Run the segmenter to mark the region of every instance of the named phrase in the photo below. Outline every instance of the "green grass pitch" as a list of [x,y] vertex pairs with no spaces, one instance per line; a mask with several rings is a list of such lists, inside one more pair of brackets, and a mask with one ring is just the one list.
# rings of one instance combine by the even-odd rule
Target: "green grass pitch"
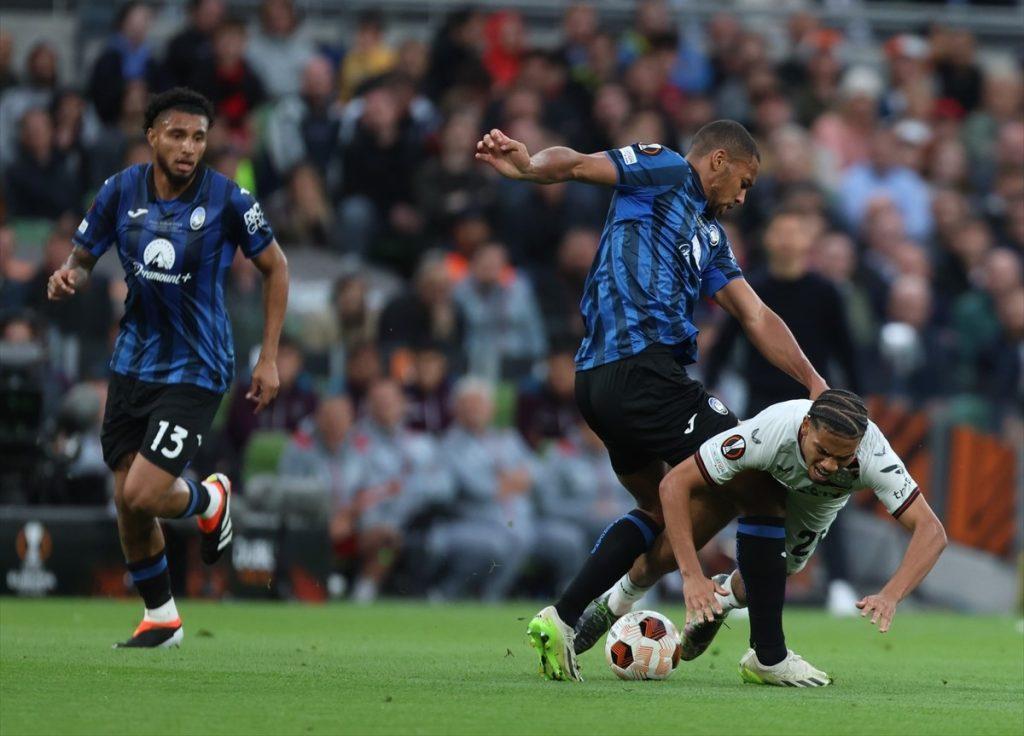
[[[141,606],[136,603],[92,600],[0,601],[0,606],[0,734],[487,734],[634,734],[836,734],[914,734],[1024,734],[1024,643],[1016,619],[932,614],[898,614],[893,631],[881,636],[862,620],[837,620],[816,612],[790,610],[785,614],[790,645],[836,678],[835,686],[819,690],[783,689],[741,684],[736,665],[745,648],[746,621],[734,621],[702,658],[682,666],[667,682],[626,683],[614,678],[597,649],[582,658],[585,684],[543,682],[522,632],[538,604],[433,606],[422,603],[389,603],[369,607],[183,602],[186,639],[180,650],[150,652],[110,650],[110,643],[131,633]],[[661,610],[678,622],[683,609],[667,605]]]

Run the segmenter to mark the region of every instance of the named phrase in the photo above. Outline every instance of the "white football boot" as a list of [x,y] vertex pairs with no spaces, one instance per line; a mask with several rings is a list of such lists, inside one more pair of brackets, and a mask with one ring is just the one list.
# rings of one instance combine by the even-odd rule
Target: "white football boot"
[[762,665],[756,655],[755,651],[752,647],[741,660],[739,669],[742,680],[746,683],[794,687],[823,687],[832,683],[832,678],[824,672],[817,669],[791,650],[789,650],[786,658],[777,664],[769,666]]

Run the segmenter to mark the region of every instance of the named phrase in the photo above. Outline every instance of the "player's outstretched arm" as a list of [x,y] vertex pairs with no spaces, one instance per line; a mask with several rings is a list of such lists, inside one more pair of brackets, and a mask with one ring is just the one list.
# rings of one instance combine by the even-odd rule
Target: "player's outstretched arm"
[[817,372],[805,355],[791,332],[783,320],[763,302],[744,279],[737,278],[730,281],[714,294],[714,299],[741,324],[744,331],[755,346],[773,365],[804,385],[807,389],[812,400],[829,388],[827,383]]
[[288,298],[288,268],[286,256],[275,240],[251,260],[263,275],[264,330],[260,356],[253,370],[251,386],[245,397],[257,403],[253,413],[258,413],[275,399],[280,385],[276,362],[278,349]]
[[867,596],[856,603],[863,617],[871,614],[871,623],[878,625],[879,633],[885,633],[890,628],[897,604],[913,591],[928,574],[936,562],[947,543],[947,537],[941,522],[922,496],[918,496],[915,502],[899,516],[899,522],[913,534],[902,561],[895,573],[879,593]]
[[50,276],[47,283],[47,297],[52,301],[61,301],[74,295],[86,282],[98,259],[80,246],[75,246],[65,263]]
[[475,158],[489,164],[505,177],[544,184],[563,182],[572,180],[611,186],[617,183],[617,169],[605,153],[583,154],[567,147],[558,146],[545,149],[531,156],[523,143],[510,138],[495,127],[477,143]]
[[722,609],[715,597],[715,592],[726,596],[726,591],[705,576],[702,570],[694,543],[692,521],[690,510],[690,497],[693,490],[705,485],[694,458],[690,457],[672,469],[663,479],[659,487],[659,494],[665,521],[665,530],[676,558],[683,581],[685,602],[687,610],[687,622],[713,621],[716,613],[721,615]]

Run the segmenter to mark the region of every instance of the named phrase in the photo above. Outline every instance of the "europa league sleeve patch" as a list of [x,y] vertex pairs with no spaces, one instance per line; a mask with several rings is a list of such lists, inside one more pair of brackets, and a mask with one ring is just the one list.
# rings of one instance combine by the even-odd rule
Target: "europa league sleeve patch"
[[727,438],[721,445],[721,452],[724,457],[730,460],[736,460],[740,458],[744,455],[746,448],[746,441],[741,435],[736,434]]

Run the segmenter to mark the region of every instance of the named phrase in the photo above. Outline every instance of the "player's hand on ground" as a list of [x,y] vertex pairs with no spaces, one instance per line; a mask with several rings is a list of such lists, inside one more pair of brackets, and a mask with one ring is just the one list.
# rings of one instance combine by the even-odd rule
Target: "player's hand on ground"
[[686,623],[700,623],[705,621],[710,622],[714,620],[715,614],[720,614],[724,611],[715,596],[716,592],[723,596],[727,595],[727,591],[713,581],[699,573],[694,575],[683,575],[683,592],[687,611],[686,618]]
[[861,617],[866,617],[870,612],[872,625],[877,623],[880,634],[889,631],[898,601],[880,593],[864,597],[854,605],[861,611]]
[[54,272],[50,277],[47,284],[47,295],[49,300],[54,301],[60,301],[74,295],[76,290],[75,281],[75,274],[73,269],[61,268]]
[[518,141],[512,139],[496,128],[483,136],[482,140],[477,143],[475,158],[491,165],[504,176],[515,179],[520,178],[529,171],[530,163],[530,155],[525,145]]
[[266,360],[261,356],[253,371],[250,389],[246,394],[246,398],[257,403],[253,414],[258,414],[276,398],[280,384],[276,362],[272,360]]

